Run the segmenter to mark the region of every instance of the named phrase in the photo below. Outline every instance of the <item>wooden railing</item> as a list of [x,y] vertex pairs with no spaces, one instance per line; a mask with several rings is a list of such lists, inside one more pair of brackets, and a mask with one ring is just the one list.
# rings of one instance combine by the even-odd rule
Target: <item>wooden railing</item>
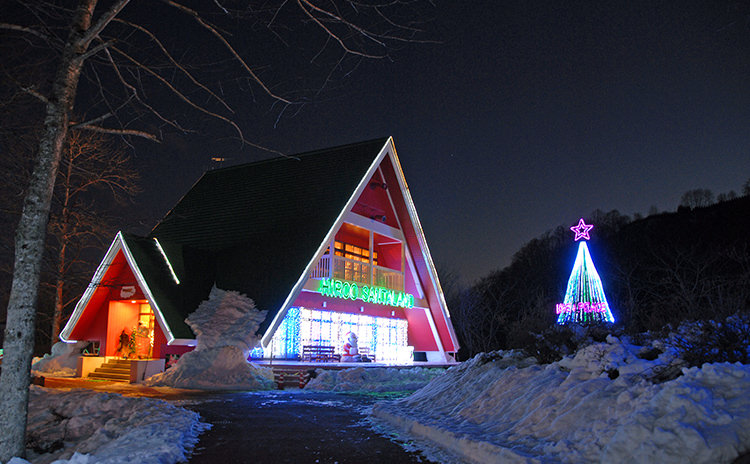
[[[388,288],[401,291],[404,287],[404,273],[399,271],[379,266],[373,266],[372,273],[372,282],[370,272],[370,264],[343,257],[326,255],[321,258],[311,272],[310,277],[314,279],[318,279],[331,278]],[[333,257],[333,263],[330,262]]]
[[391,269],[378,266],[374,266],[373,285],[390,289],[402,291],[404,287],[404,276],[402,272]]
[[330,268],[330,256],[323,256],[318,262],[315,267],[312,271],[310,277],[314,279],[320,279],[327,278],[331,277]]

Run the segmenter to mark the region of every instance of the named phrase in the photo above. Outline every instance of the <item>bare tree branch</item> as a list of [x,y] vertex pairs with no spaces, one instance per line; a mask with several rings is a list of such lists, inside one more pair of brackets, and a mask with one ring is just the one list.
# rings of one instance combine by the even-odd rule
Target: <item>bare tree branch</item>
[[154,108],[141,99],[137,89],[126,80],[120,71],[119,68],[112,57],[109,49],[105,49],[108,60],[111,65],[113,70],[120,81],[127,90],[130,91],[129,99],[134,98],[150,112],[160,120],[176,129],[186,133],[194,132],[183,127],[175,121],[170,120],[163,116]]
[[193,108],[207,115],[225,122],[234,128],[243,142],[245,141],[242,131],[236,123],[230,119],[217,113],[213,112],[202,106],[194,102],[172,84],[159,74],[146,65],[142,63],[122,50],[116,47],[111,48],[139,68],[155,78],[168,88],[173,94]]
[[43,95],[31,87],[21,87],[22,91],[29,94],[46,104],[49,104],[49,100]]
[[149,30],[137,24],[127,21],[119,19],[113,20],[126,25],[127,25],[140,31],[149,36],[156,44],[169,61],[185,75],[196,85],[208,93],[223,105],[226,109],[232,113],[235,111],[220,97],[199,81],[183,66],[178,63],[167,50],[159,39]]
[[[352,49],[346,45],[340,37],[332,31],[319,19],[308,10],[304,5],[308,5],[313,11],[320,11],[330,16],[335,17],[335,15],[320,9],[314,5],[310,4],[307,0],[297,0],[297,2],[300,7],[308,17],[327,33],[329,37],[339,43],[340,47],[347,53],[354,55],[362,56],[368,58],[378,59],[386,57],[383,55],[374,55]],[[347,22],[341,20],[345,23]]]
[[79,45],[83,47],[84,49],[88,47],[93,40],[98,37],[98,36],[120,12],[128,4],[130,0],[120,0],[111,6],[111,7],[95,24],[88,29],[86,33],[79,41]]
[[85,53],[75,58],[76,61],[82,62],[90,57],[95,55],[115,42],[114,40],[111,41],[103,42]]
[[292,102],[274,93],[256,74],[223,35],[214,27],[208,23],[194,10],[171,0],[162,0],[167,4],[191,16],[203,27],[217,37],[224,46],[240,64],[256,83],[261,86],[267,95],[277,100],[288,104],[292,104]]
[[139,130],[129,129],[123,129],[107,128],[99,126],[96,126],[92,124],[87,125],[75,127],[78,129],[82,129],[96,132],[112,134],[123,135],[136,136],[148,139],[155,142],[159,143],[161,141],[155,136],[147,132]]
[[23,26],[13,24],[5,23],[0,23],[0,28],[3,29],[12,30],[26,33],[31,34],[40,38],[46,41],[50,41],[51,37],[41,32],[31,28]]

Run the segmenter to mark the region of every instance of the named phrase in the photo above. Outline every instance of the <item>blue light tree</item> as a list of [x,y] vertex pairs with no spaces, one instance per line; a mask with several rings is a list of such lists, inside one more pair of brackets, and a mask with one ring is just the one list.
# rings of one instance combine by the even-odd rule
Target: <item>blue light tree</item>
[[556,312],[558,316],[557,324],[563,324],[571,323],[586,324],[607,322],[613,323],[614,319],[604,293],[601,280],[593,263],[586,241],[590,239],[589,232],[594,226],[585,224],[582,218],[577,225],[570,228],[575,234],[575,241],[584,240],[580,242],[576,258],[567,286],[564,302],[556,305]]

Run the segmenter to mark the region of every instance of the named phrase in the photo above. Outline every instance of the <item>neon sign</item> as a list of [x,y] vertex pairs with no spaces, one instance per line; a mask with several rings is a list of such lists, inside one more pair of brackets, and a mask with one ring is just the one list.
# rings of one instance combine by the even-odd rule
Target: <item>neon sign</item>
[[575,233],[575,241],[585,239],[579,243],[577,256],[568,281],[564,302],[556,305],[557,324],[571,323],[614,322],[614,318],[612,314],[604,292],[601,280],[592,260],[585,240],[590,240],[589,232],[594,226],[585,224],[584,220],[580,219],[578,225],[569,228]]
[[358,299],[368,303],[400,307],[409,309],[414,306],[415,298],[411,293],[400,292],[382,287],[364,285],[360,286],[356,283],[331,279],[322,279],[318,288],[318,292],[322,295],[331,297],[354,300]]
[[589,225],[585,224],[584,220],[585,219],[581,218],[577,226],[570,227],[571,231],[575,232],[575,237],[574,241],[577,241],[581,239],[590,240],[589,232],[593,227],[593,225]]
[[579,303],[558,303],[556,306],[556,314],[569,313],[579,311],[586,313],[597,312],[606,312],[608,308],[607,303],[604,303],[577,302]]

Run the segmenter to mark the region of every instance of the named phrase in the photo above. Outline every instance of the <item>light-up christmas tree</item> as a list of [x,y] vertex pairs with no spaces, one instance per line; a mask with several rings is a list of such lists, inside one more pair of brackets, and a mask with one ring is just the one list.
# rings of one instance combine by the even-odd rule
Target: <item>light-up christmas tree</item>
[[605,322],[613,323],[614,319],[604,293],[601,280],[593,263],[586,241],[590,239],[589,232],[594,226],[585,224],[584,220],[580,219],[578,225],[570,228],[575,234],[575,241],[584,240],[580,241],[576,258],[567,286],[564,302],[556,305],[556,312],[558,316],[557,324],[563,324],[571,323],[586,324]]

